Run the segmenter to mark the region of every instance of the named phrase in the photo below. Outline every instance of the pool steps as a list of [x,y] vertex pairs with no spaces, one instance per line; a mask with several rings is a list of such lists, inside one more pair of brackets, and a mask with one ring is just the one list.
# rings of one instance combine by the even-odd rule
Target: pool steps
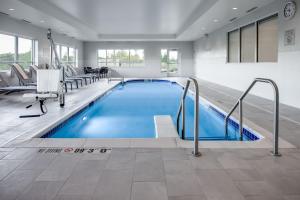
[[156,115],[155,117],[154,115],[155,130],[156,134],[156,138],[179,138],[179,136],[175,127],[172,119],[170,115]]

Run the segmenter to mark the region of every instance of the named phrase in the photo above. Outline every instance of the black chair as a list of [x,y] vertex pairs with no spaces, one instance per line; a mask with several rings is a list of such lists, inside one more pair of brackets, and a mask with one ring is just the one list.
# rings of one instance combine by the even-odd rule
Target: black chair
[[95,73],[92,67],[84,67],[84,73],[87,74],[91,74]]
[[101,67],[99,73],[101,78],[107,78],[109,70],[109,68],[107,67]]

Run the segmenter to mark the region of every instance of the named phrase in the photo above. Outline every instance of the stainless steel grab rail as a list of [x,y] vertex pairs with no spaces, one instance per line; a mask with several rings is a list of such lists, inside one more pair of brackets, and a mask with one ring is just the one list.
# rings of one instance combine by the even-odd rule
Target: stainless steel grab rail
[[228,137],[228,124],[229,118],[237,107],[239,106],[239,126],[240,140],[243,140],[243,106],[242,104],[244,99],[252,88],[258,82],[268,83],[272,85],[274,92],[274,122],[273,127],[274,125],[273,132],[274,130],[273,137],[273,149],[272,154],[275,156],[281,156],[281,155],[278,150],[279,146],[279,93],[278,88],[276,84],[273,80],[264,78],[256,78],[242,95],[237,102],[233,107],[226,117],[225,120],[225,137]]
[[121,83],[123,86],[125,82],[125,78],[123,77],[115,77],[117,78],[108,77],[107,80],[109,84],[111,81],[121,81]]
[[177,130],[179,134],[180,124],[179,126],[180,120],[180,116],[182,112],[181,124],[182,123],[182,136],[183,140],[185,136],[185,100],[190,84],[191,80],[194,83],[195,89],[194,111],[194,148],[193,155],[197,157],[200,156],[201,156],[201,154],[198,147],[199,129],[199,88],[197,80],[194,78],[189,77],[187,80],[186,87],[185,85],[183,96],[182,95],[180,106],[177,115]]

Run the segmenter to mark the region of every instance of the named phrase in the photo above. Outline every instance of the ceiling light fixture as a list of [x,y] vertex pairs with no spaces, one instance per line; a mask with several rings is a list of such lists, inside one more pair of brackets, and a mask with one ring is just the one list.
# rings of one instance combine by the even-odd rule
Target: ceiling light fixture
[[214,19],[213,22],[219,22],[219,20],[218,19]]
[[14,11],[16,9],[13,8],[9,8],[9,11]]
[[231,8],[234,10],[235,10],[239,9],[236,7]]
[[39,22],[43,23],[46,21],[42,20]]

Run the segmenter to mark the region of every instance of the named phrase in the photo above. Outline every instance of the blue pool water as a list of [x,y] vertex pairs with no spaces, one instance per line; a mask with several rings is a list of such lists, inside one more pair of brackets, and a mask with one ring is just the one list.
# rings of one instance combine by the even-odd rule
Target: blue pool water
[[[91,105],[75,115],[48,133],[43,137],[60,138],[151,138],[155,137],[154,115],[170,115],[176,125],[176,116],[183,91],[182,87],[175,83],[167,81],[129,81],[123,85],[119,85],[110,92],[105,95]],[[200,103],[200,140],[224,140],[224,118],[215,109],[208,105]],[[194,114],[193,105],[193,98],[189,94],[186,100],[186,139],[193,139],[193,118]],[[238,140],[238,127],[230,122],[229,129],[229,140]],[[246,140],[250,138],[245,136]]]

